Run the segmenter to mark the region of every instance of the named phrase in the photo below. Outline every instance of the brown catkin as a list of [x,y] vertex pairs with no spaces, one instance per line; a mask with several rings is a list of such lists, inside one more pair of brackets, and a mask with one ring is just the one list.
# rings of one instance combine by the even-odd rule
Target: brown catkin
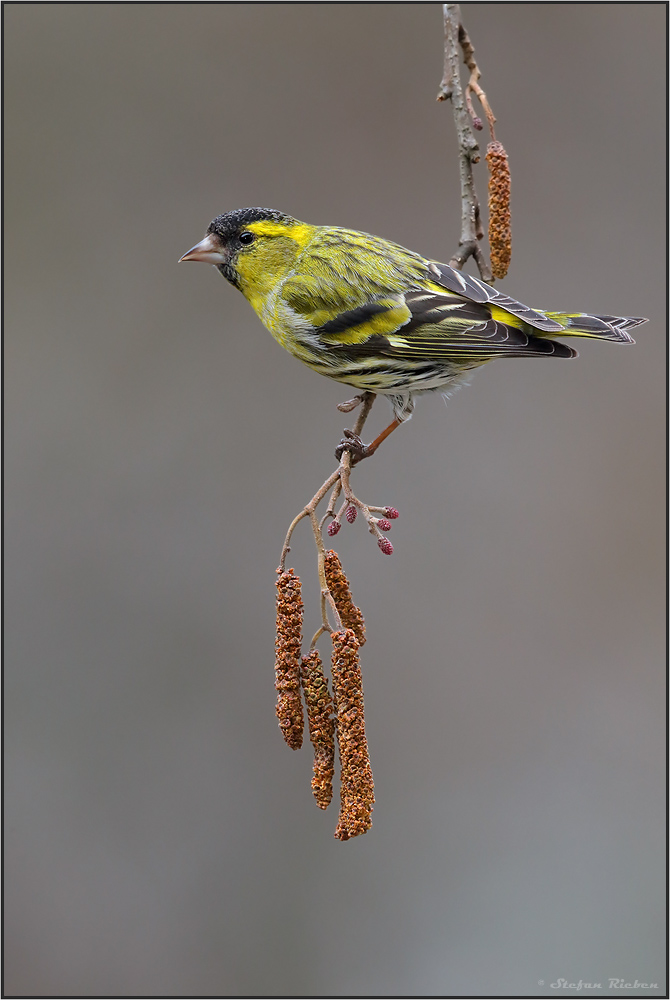
[[489,173],[489,238],[492,274],[496,278],[504,278],[508,271],[511,259],[511,219],[510,204],[511,178],[507,153],[500,141],[493,141],[488,144],[486,157]]
[[326,582],[334,601],[343,626],[344,628],[353,630],[360,647],[366,642],[365,630],[365,622],[361,611],[353,602],[348,579],[344,572],[337,553],[333,550],[328,550],[325,555],[325,570]]
[[335,721],[333,717],[334,707],[318,650],[314,649],[302,658],[301,671],[301,679],[306,703],[310,740],[314,750],[312,790],[319,808],[326,809],[331,801],[333,790],[332,783],[334,771],[334,741]]
[[301,582],[292,568],[280,574],[276,582],[277,590],[276,654],[275,665],[277,700],[276,713],[285,742],[293,749],[298,749],[302,746],[304,721],[300,689],[300,658],[302,638],[303,601],[301,595]]
[[365,833],[372,825],[371,816],[374,799],[374,786],[368,751],[365,727],[362,679],[358,655],[359,644],[354,633],[350,628],[331,634],[333,646],[332,659],[332,675],[336,712],[336,728],[340,758],[341,804],[335,838],[343,840]]

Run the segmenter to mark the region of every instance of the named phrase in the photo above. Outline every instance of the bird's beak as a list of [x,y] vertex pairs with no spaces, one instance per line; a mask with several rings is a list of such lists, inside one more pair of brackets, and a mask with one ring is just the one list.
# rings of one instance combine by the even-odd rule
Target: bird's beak
[[186,261],[201,261],[216,265],[224,263],[226,259],[223,252],[223,248],[220,240],[214,233],[210,233],[201,241],[180,258],[179,262]]

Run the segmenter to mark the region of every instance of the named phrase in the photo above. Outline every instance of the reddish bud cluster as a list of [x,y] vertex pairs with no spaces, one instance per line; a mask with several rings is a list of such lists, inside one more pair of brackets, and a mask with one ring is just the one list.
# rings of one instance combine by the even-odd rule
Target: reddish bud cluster
[[345,514],[347,521],[351,524],[356,520],[357,514],[357,509],[353,504],[347,507]]
[[300,693],[300,658],[302,638],[303,601],[301,595],[301,583],[295,572],[291,569],[280,574],[276,582],[278,593],[277,597],[276,650],[275,669],[276,677],[275,686],[278,694],[276,712],[285,742],[293,749],[299,749],[302,745],[304,722],[302,703]]
[[381,550],[384,554],[391,555],[393,552],[393,546],[389,539],[385,537],[383,537],[378,540],[378,545]]
[[392,519],[396,519],[400,516],[398,510],[392,507],[385,507],[385,511],[387,518]]
[[334,520],[328,525],[327,532],[330,537],[334,536],[341,530],[341,524],[338,520]]
[[392,526],[391,521],[382,518],[377,520],[377,525],[381,531],[387,532],[391,530]]

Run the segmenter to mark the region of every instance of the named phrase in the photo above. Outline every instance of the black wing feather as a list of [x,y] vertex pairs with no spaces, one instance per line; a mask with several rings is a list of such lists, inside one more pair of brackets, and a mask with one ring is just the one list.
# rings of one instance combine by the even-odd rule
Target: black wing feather
[[520,319],[528,325],[544,332],[558,332],[564,329],[561,324],[547,317],[544,313],[526,306],[510,297],[502,294],[492,287],[471,276],[446,265],[431,261],[429,268],[434,280],[452,292],[478,303],[490,303],[503,309]]

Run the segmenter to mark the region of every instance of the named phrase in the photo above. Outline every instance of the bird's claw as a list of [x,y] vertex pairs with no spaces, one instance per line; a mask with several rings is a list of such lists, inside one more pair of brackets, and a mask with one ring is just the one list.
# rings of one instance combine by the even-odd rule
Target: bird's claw
[[369,446],[363,444],[361,438],[350,430],[345,429],[343,438],[335,451],[335,457],[340,462],[344,452],[347,451],[351,454],[351,465],[353,466],[363,459],[369,456]]

